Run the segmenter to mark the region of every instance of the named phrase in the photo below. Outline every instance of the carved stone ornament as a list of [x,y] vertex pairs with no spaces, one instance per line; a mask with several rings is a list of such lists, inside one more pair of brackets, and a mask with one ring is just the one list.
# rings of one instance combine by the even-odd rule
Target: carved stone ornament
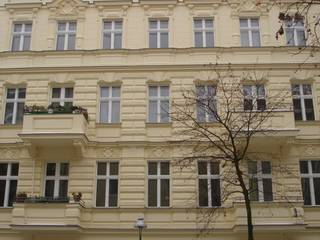
[[112,148],[111,147],[108,147],[104,148],[102,152],[104,157],[112,157],[113,156],[113,152],[114,152]]
[[313,145],[309,145],[305,147],[305,151],[304,151],[306,155],[311,156],[313,156],[315,153],[315,147]]
[[54,17],[63,17],[74,16],[77,18],[78,18],[84,15],[83,11],[87,5],[87,4],[82,1],[78,0],[57,0],[47,4],[49,8],[50,8],[53,15],[51,16]]

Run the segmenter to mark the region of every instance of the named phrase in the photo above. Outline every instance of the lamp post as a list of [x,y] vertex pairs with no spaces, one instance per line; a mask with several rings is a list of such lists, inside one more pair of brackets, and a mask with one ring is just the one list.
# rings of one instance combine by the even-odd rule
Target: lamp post
[[144,222],[144,218],[138,218],[136,221],[135,225],[133,226],[138,229],[139,236],[139,240],[142,240],[142,233],[143,229],[145,229],[147,227]]

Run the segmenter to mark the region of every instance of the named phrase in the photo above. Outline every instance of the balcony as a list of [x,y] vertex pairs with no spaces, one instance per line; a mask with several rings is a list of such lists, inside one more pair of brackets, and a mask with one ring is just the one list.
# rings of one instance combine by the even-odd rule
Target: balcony
[[28,147],[31,155],[37,155],[39,152],[49,150],[60,149],[64,148],[72,151],[74,154],[82,156],[83,154],[84,148],[88,142],[86,131],[88,123],[86,116],[83,112],[67,112],[59,113],[38,112],[34,113],[25,113],[23,123],[22,133],[18,134]]
[[12,213],[11,228],[15,230],[22,231],[53,231],[60,230],[58,231],[76,232],[81,230],[80,222],[81,210],[83,208],[80,203],[70,203],[64,199],[56,200],[50,200],[43,198],[28,198],[22,203],[14,203]]

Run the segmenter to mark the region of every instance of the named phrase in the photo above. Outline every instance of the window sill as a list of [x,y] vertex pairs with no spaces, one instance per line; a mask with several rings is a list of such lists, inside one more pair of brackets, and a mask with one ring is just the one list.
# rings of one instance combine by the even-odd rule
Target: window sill
[[173,207],[169,206],[155,207],[149,206],[144,207],[147,209],[153,209],[151,210],[156,209],[173,209],[171,208]]
[[320,125],[320,120],[306,120],[304,121],[295,121],[295,125],[298,126],[309,126]]
[[156,123],[146,122],[146,127],[170,127],[172,126],[172,122],[160,123]]
[[117,127],[120,128],[122,124],[121,122],[119,123],[97,123],[95,124],[96,128],[113,128]]
[[19,129],[23,127],[23,125],[21,124],[0,124],[0,128],[4,128],[15,129]]

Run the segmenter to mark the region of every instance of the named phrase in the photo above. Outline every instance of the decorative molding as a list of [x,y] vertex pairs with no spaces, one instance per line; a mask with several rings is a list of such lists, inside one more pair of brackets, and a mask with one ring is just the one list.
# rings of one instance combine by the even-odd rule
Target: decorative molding
[[147,83],[150,84],[154,83],[159,84],[171,84],[171,78],[169,77],[167,72],[161,71],[157,71],[150,73],[147,77]]
[[124,5],[120,7],[111,8],[113,7],[102,6],[98,6],[99,16],[99,17],[103,18],[107,18],[112,19],[122,18],[126,16],[127,16],[127,11],[129,7],[128,5]]
[[264,16],[268,14],[269,9],[269,5],[270,4],[266,3],[257,4],[255,0],[243,0],[241,1],[236,2],[234,1],[230,1],[229,4],[231,8],[231,16],[234,17],[244,16],[248,17],[255,16]]
[[218,8],[220,7],[220,3],[215,3],[213,4],[208,4],[196,6],[193,4],[189,4],[187,5],[189,9],[189,13],[191,17],[211,17],[211,18],[218,14]]
[[165,7],[158,7],[147,5],[143,5],[143,7],[145,11],[145,16],[149,18],[167,18],[172,16],[173,14],[174,5],[168,5]]
[[218,79],[218,75],[215,71],[211,70],[207,70],[209,71],[201,71],[197,72],[197,73],[194,77],[194,82],[216,82]]
[[85,14],[84,12],[88,4],[80,0],[57,0],[47,4],[48,7],[50,11],[50,14],[49,19],[60,19],[67,20],[71,19],[74,20],[83,19],[85,18]]

